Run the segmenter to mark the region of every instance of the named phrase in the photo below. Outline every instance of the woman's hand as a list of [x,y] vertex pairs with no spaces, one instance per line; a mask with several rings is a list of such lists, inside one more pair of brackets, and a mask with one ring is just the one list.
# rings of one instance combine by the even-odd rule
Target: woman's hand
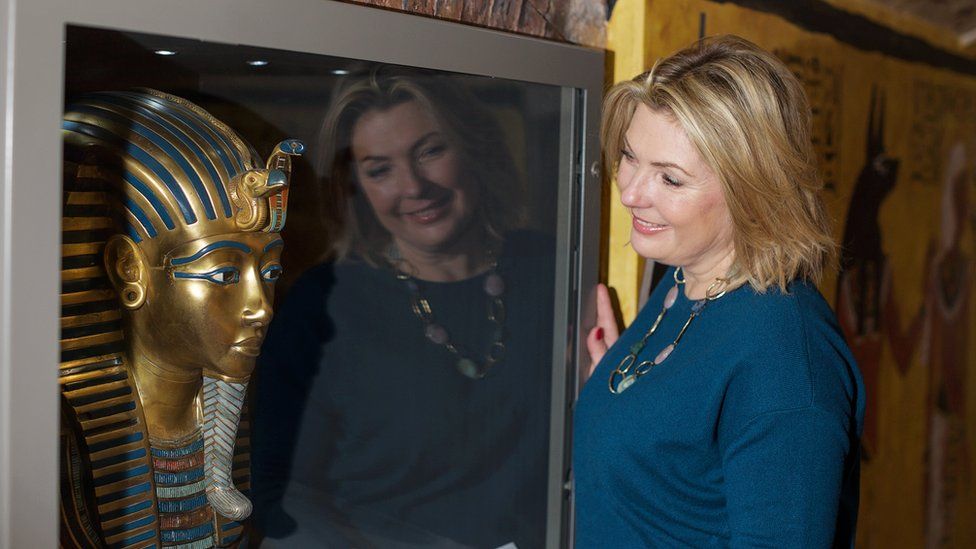
[[586,342],[591,361],[590,368],[586,375],[587,380],[610,346],[614,344],[619,336],[619,328],[616,321],[607,287],[601,283],[596,287],[597,297],[597,322],[595,327],[590,330]]

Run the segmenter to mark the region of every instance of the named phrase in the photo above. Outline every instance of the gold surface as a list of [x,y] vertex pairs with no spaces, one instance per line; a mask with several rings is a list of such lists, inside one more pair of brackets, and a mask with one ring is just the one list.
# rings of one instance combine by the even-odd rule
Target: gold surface
[[88,230],[110,228],[114,228],[114,223],[111,218],[103,217],[89,217],[77,218],[67,217],[62,220],[62,231]]
[[77,192],[69,192],[66,203],[70,205],[90,205],[109,204],[109,197],[107,193],[103,192]]
[[63,257],[82,255],[100,254],[104,248],[104,242],[88,242],[86,243],[62,244],[61,252]]
[[75,338],[61,340],[61,347],[62,351],[79,349],[114,341],[121,341],[123,337],[122,331],[109,332]]
[[[114,361],[121,363],[121,359],[117,353],[114,353],[67,361],[61,363],[59,369],[62,373],[59,378],[59,383],[63,385],[77,380],[89,375],[103,375],[105,371],[98,371],[90,373],[72,374],[63,373],[77,368],[105,362]],[[111,370],[118,371],[123,368],[117,364],[109,369]],[[64,317],[69,319],[75,317]],[[119,313],[116,309],[115,313]]]
[[89,290],[80,292],[64,294],[61,295],[61,302],[62,306],[110,300],[115,298],[115,292],[107,289],[100,289],[98,290]]
[[68,328],[89,325],[121,319],[121,313],[117,310],[111,310],[65,317],[61,318],[61,328]]
[[80,280],[94,278],[104,276],[104,269],[100,266],[95,266],[91,267],[86,267],[71,269],[64,269],[61,276],[62,281]]

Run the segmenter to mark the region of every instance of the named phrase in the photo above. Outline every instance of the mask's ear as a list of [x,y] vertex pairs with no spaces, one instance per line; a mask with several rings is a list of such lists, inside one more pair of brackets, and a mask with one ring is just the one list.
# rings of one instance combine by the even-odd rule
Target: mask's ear
[[133,240],[126,235],[118,234],[111,237],[105,246],[104,255],[105,268],[109,278],[119,295],[122,305],[131,310],[139,309],[144,303],[147,295],[148,273],[148,265],[142,252]]

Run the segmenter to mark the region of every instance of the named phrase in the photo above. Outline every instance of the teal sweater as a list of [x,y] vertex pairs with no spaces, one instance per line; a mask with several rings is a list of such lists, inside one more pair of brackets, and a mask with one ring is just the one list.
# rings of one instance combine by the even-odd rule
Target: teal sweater
[[[607,378],[654,321],[672,284],[670,270],[634,323],[611,348],[581,392],[574,419],[574,467],[576,510],[576,548],[680,547],[852,547],[858,502],[859,440],[865,407],[863,381],[830,309],[814,286],[795,281],[786,295],[774,289],[759,295],[746,285],[709,304],[693,322],[670,357],[619,395],[609,393]],[[651,359],[671,341],[687,319],[693,304],[682,292],[637,360]]]

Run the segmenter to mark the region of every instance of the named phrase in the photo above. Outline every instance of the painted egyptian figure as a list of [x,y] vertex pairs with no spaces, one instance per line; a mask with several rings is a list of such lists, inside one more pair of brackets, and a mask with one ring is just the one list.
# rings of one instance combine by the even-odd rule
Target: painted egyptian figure
[[928,396],[926,404],[926,462],[925,497],[926,513],[925,532],[927,548],[950,547],[953,541],[952,525],[961,519],[959,509],[966,494],[971,493],[974,485],[968,448],[973,435],[972,427],[966,423],[967,388],[973,387],[967,378],[967,364],[972,334],[971,304],[976,273],[976,263],[964,247],[967,228],[966,220],[971,216],[971,163],[965,141],[960,139],[953,144],[946,160],[941,199],[941,237],[931,247],[936,250],[929,262],[926,293],[927,329],[923,330],[922,359],[928,370]]
[[882,207],[897,185],[900,161],[888,154],[885,144],[885,93],[872,88],[869,111],[864,165],[854,186],[845,223],[835,305],[838,319],[864,378],[867,409],[861,443],[861,459],[868,461],[878,450],[879,387],[883,347],[888,343],[898,373],[907,373],[915,352],[924,320],[923,310],[919,310],[909,318],[903,320],[889,260],[884,250],[883,237],[879,219]]
[[62,546],[161,547],[196,548],[237,545],[252,504],[242,492],[248,490],[249,428],[241,419],[247,383],[270,320],[274,283],[282,270],[279,263],[292,157],[303,152],[299,140],[283,140],[264,164],[234,131],[191,102],[153,90],[91,94],[68,106],[62,123],[65,155],[62,287],[61,385],[62,389]]

